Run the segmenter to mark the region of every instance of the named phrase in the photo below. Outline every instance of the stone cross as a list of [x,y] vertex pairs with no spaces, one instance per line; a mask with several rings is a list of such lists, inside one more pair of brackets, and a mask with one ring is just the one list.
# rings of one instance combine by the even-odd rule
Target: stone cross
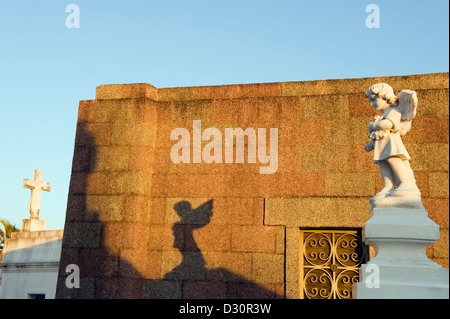
[[23,183],[23,187],[31,189],[31,197],[28,205],[28,209],[31,215],[31,219],[39,219],[40,204],[41,192],[42,190],[50,192],[50,183],[44,182],[42,180],[43,171],[35,170],[34,180],[24,179]]

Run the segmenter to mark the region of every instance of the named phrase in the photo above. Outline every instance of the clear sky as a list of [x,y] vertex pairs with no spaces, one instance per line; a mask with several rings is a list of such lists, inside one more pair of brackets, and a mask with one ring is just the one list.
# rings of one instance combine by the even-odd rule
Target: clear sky
[[[42,194],[40,218],[47,221],[47,229],[62,229],[64,224],[77,118],[78,100],[95,99],[95,88],[101,84],[122,83],[149,83],[159,88],[166,87],[317,80],[445,72],[449,72],[449,2],[445,0],[410,1],[396,0],[332,0],[316,1],[282,0],[273,1],[259,0],[88,0],[28,0],[0,0],[0,219],[6,218],[21,229],[22,219],[29,218],[27,207],[31,190],[22,188],[23,178],[33,179],[35,169],[43,170],[43,180],[51,183],[51,192]],[[380,28],[367,28],[366,19],[371,13],[365,12],[368,4],[376,4],[380,11]],[[80,28],[67,28],[66,19],[71,13],[65,12],[68,4],[77,4],[80,15]]]

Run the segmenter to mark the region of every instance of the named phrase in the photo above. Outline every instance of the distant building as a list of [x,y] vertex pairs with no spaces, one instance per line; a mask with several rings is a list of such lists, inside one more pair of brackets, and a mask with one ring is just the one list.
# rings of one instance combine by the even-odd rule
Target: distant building
[[42,171],[35,170],[35,180],[30,180],[24,179],[24,188],[31,188],[31,198],[29,203],[30,219],[23,219],[22,232],[13,232],[10,238],[5,240],[3,251],[2,261],[0,264],[1,282],[0,291],[0,299],[54,299],[55,297],[62,243],[63,234],[63,230],[45,230],[46,222],[39,219],[40,191],[50,191],[50,184],[42,181]]
[[30,231],[14,232],[10,238],[5,241],[2,261],[0,265],[1,276],[0,299],[55,299],[55,294],[57,281],[63,234],[63,230],[43,230],[39,231]]

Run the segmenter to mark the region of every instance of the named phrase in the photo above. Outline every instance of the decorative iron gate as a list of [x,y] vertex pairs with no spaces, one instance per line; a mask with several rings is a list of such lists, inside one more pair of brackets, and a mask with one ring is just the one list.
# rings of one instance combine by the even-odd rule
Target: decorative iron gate
[[306,299],[346,299],[351,298],[352,284],[358,282],[359,278],[359,268],[361,264],[368,262],[368,247],[362,241],[358,230],[301,230],[300,257],[300,297]]

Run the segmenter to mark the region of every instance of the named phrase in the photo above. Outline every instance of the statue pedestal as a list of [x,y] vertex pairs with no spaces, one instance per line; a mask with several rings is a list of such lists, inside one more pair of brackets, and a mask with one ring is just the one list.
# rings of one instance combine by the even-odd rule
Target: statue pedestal
[[33,231],[44,231],[45,229],[46,223],[44,220],[34,219],[24,219],[23,221],[22,228],[22,232]]
[[425,248],[439,239],[439,226],[430,219],[425,209],[402,208],[372,208],[370,218],[364,226],[363,233],[364,241],[375,248],[376,256],[360,268],[360,282],[353,285],[353,299],[372,299],[449,298],[449,270],[444,268],[427,258]]

